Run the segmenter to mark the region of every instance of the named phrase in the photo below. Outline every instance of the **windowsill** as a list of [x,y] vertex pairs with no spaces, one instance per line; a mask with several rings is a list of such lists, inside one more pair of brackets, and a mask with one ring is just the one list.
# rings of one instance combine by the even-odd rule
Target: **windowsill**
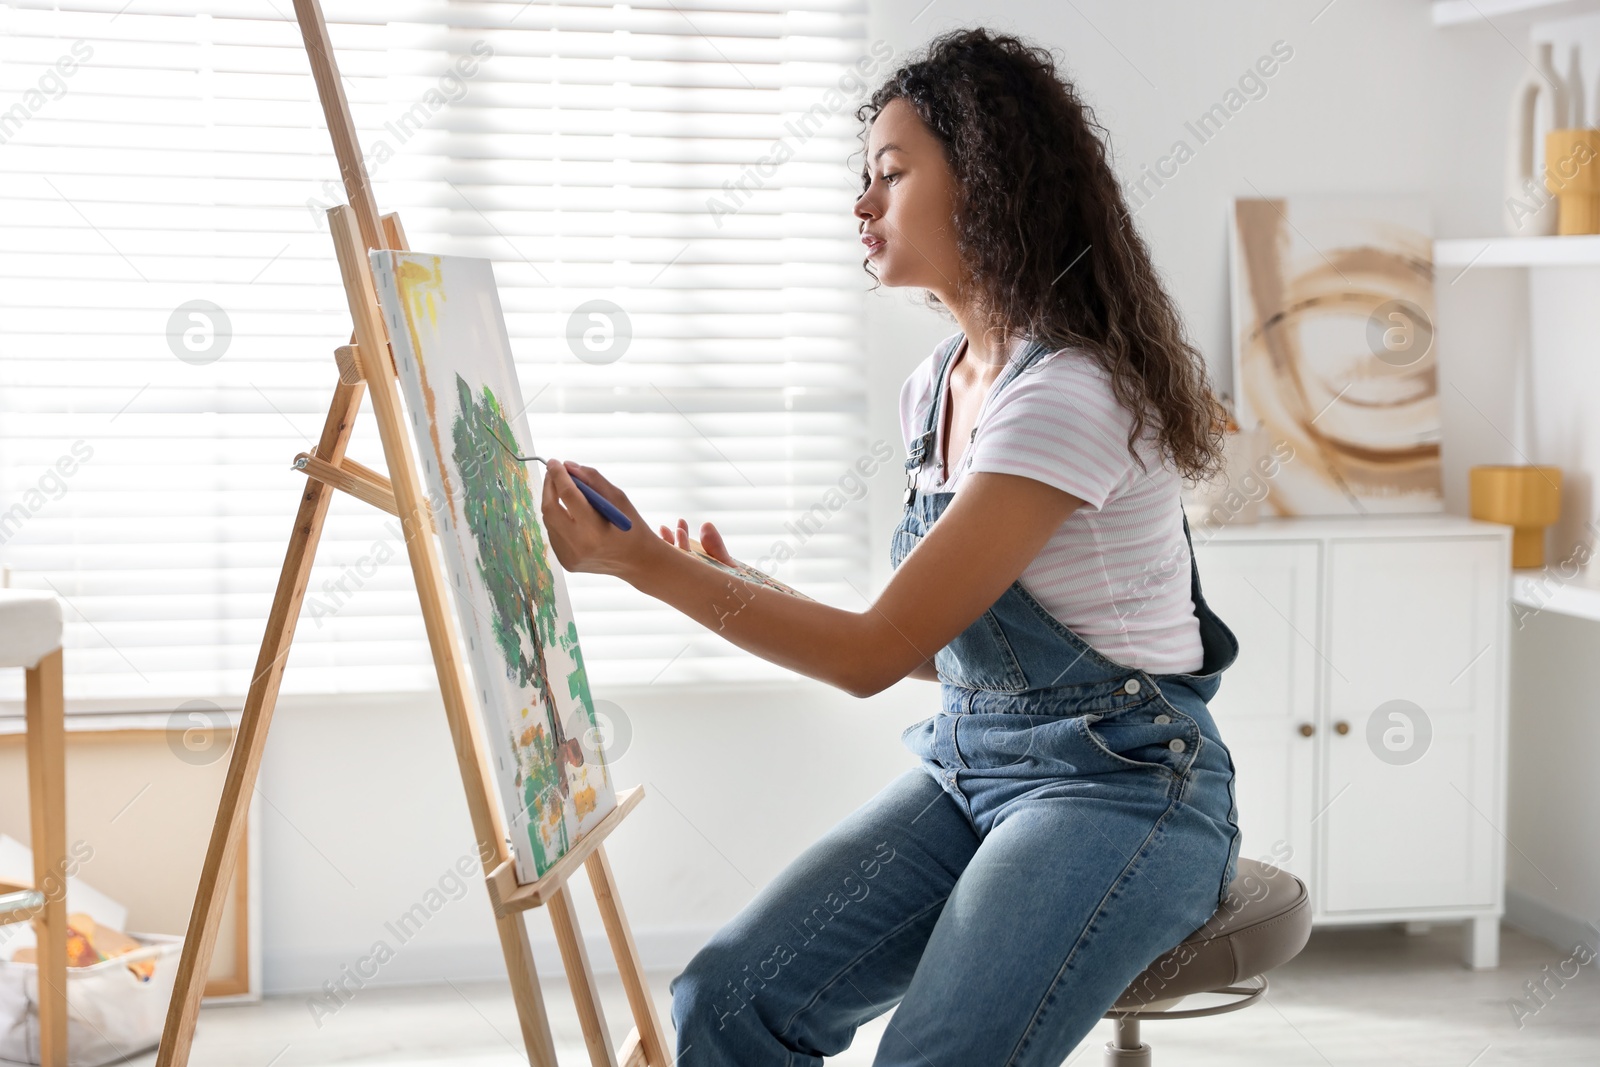
[[[852,700],[845,692],[820,681],[797,675],[787,679],[736,681],[673,682],[595,687],[593,697],[622,703],[645,700],[671,700],[692,697],[704,702],[738,702],[746,698],[811,694],[824,699]],[[287,712],[391,708],[397,703],[437,706],[441,703],[437,691],[401,690],[320,694],[304,693],[279,695],[274,712]],[[174,714],[179,699],[165,700],[156,699],[67,701],[68,718],[75,723],[97,721],[100,729],[109,724],[135,729],[154,728]],[[19,731],[24,712],[21,700],[0,701],[0,733],[8,721],[14,721]],[[215,701],[236,724],[242,712],[243,697]]]

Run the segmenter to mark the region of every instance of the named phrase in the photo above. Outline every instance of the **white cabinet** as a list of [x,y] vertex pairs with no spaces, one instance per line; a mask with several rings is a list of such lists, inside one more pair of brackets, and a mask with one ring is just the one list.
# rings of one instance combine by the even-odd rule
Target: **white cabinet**
[[1235,762],[1242,855],[1267,859],[1312,884],[1312,821],[1316,811],[1314,746],[1300,731],[1317,717],[1317,607],[1321,547],[1313,541],[1220,546],[1214,541],[1195,549],[1206,600],[1240,640],[1240,659],[1223,674],[1221,687],[1209,706]]
[[1315,918],[1321,925],[1400,921],[1466,921],[1468,965],[1495,966],[1504,881],[1506,671],[1510,584],[1508,527],[1442,516],[1272,520],[1195,533],[1196,555],[1207,600],[1239,638],[1241,651],[1210,707],[1236,765],[1242,855],[1264,858],[1292,870],[1310,885]]

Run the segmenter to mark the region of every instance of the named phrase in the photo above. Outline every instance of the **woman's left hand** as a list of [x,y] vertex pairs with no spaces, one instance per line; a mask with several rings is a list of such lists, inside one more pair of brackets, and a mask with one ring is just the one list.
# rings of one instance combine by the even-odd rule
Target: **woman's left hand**
[[[569,461],[552,459],[547,462],[542,494],[541,513],[551,546],[563,568],[569,571],[623,575],[660,541],[645,523],[626,495],[595,469]],[[633,522],[633,528],[623,532],[594,508],[573,479],[573,475],[581,477],[586,484],[615,506]]]

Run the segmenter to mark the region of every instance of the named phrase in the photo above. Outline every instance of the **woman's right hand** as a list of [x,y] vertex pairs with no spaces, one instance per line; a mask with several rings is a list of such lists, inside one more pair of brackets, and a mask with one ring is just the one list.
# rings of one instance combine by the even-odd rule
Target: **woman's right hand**
[[[714,558],[730,566],[738,566],[737,562],[728,551],[721,535],[712,523],[704,522],[701,527],[699,539],[701,549]],[[663,525],[658,527],[659,534],[666,541],[686,551],[692,551],[688,524],[686,519],[679,518],[676,530]]]

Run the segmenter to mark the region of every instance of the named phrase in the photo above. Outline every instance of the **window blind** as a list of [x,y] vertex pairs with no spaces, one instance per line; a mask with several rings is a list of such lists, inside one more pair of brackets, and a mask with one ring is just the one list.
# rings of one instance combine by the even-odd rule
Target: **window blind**
[[[655,522],[715,521],[736,555],[841,606],[861,606],[868,568],[862,475],[892,458],[866,435],[860,250],[850,212],[860,168],[853,112],[888,53],[867,46],[860,0],[663,0],[645,3],[335,2],[324,9],[381,209],[399,211],[412,248],[493,260],[537,451],[598,466]],[[286,2],[0,2],[0,557],[13,586],[55,590],[64,602],[68,702],[79,710],[238,700],[247,689],[303,480],[289,462],[316,441],[336,377],[332,354],[351,328],[322,211],[344,197],[298,31]],[[284,694],[419,690],[436,686],[402,540],[391,517],[336,493],[283,682]],[[789,676],[613,578],[568,575],[593,686],[747,681]],[[381,470],[385,463],[367,404],[347,454]],[[0,698],[20,700],[20,679],[5,678]]]

